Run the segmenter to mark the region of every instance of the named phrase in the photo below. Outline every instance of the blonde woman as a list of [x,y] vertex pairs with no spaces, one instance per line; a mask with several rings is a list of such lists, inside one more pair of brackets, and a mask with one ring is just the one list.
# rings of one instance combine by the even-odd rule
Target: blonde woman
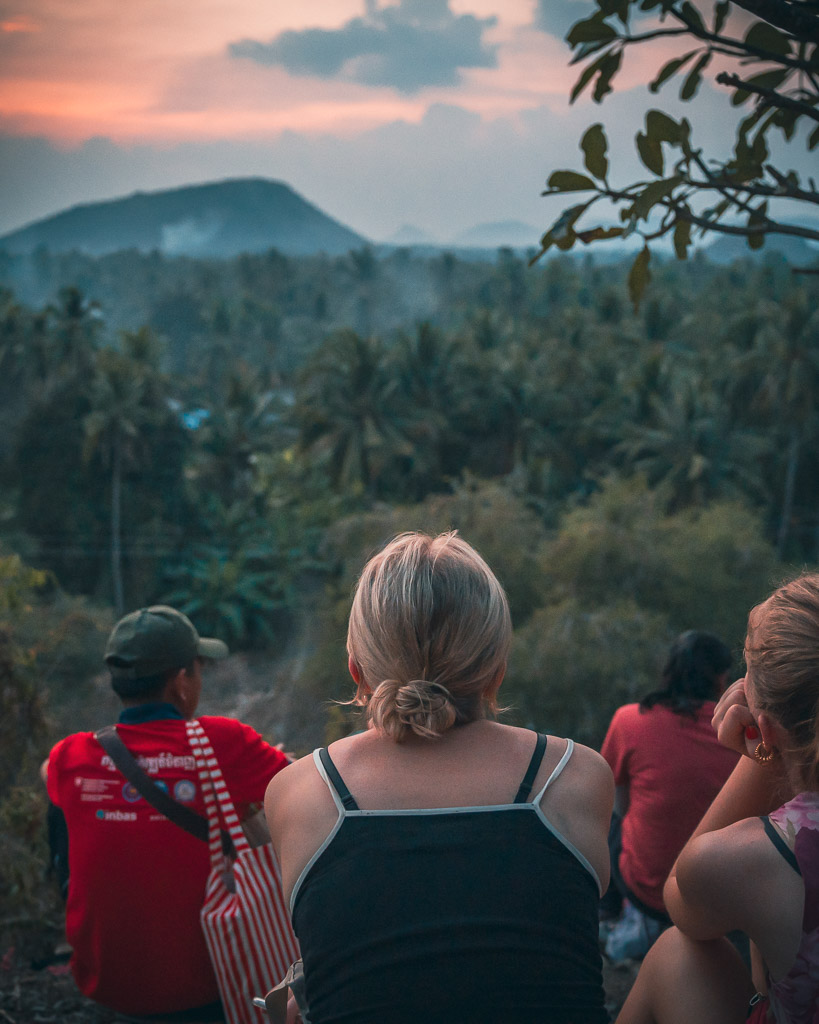
[[[745,755],[677,860],[663,892],[676,928],[664,933],[646,957],[636,983],[618,1019],[618,1024],[673,1024],[678,1021],[723,1024],[814,1024],[819,1018],[819,574],[806,574],[784,585],[751,612],[745,646],[746,676],[734,684],[718,703],[714,719],[721,743]],[[732,930],[742,930],[752,939],[752,976],[723,935]]]
[[511,627],[505,592],[483,559],[454,532],[435,537],[403,533],[366,564],[356,589],[348,630],[349,671],[356,685],[356,701],[365,708],[368,728],[290,766],[270,783],[265,806],[303,955],[306,996],[312,1024],[498,1024],[548,1020],[554,1024],[606,1022],[597,939],[597,907],[609,877],[607,833],[613,798],[612,772],[596,752],[568,741],[493,721],[509,650]]

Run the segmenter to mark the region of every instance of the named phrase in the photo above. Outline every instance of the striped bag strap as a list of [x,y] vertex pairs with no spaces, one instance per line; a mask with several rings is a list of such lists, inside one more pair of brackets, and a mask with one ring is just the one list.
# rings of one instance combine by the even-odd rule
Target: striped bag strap
[[219,867],[224,861],[220,822],[223,822],[231,837],[237,856],[250,848],[243,831],[209,739],[198,720],[191,720],[186,722],[187,734],[197,767],[209,824],[209,843],[212,867]]

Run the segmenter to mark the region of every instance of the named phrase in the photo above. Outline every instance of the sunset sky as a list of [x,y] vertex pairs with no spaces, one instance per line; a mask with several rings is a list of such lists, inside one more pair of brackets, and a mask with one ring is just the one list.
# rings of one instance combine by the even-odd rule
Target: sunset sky
[[[608,125],[625,176],[634,171],[631,140],[648,104],[678,112],[674,87],[653,98],[644,89],[665,53],[631,54],[612,95],[599,107],[584,99],[570,108],[567,95],[577,75],[562,37],[572,22],[595,10],[590,0],[198,0],[0,0],[0,234],[75,204],[227,177],[262,176],[283,181],[323,210],[373,240],[388,240],[402,225],[412,225],[445,242],[477,223],[520,220],[542,231],[556,207],[539,196],[551,169],[582,166],[577,142],[585,126],[596,120]],[[724,145],[730,106],[706,84],[698,102],[714,113],[703,119],[700,141]]]

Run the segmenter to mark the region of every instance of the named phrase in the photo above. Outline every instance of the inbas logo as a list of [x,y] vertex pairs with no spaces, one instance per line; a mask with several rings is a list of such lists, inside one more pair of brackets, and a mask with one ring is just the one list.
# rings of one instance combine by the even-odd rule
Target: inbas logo
[[134,821],[138,818],[136,812],[132,812],[117,810],[107,810],[99,809],[96,813],[97,819],[101,820],[125,822],[126,821]]

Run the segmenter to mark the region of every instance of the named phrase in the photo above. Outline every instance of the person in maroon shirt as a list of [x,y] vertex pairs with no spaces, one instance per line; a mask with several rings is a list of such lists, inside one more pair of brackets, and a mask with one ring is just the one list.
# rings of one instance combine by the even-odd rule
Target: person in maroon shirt
[[[223,1020],[218,989],[198,917],[210,868],[209,846],[162,815],[121,775],[92,732],[71,735],[56,744],[42,769],[51,803],[64,815],[68,839],[69,866],[66,909],[66,937],[72,948],[71,968],[79,989],[89,997],[123,1014],[192,1021]],[[204,816],[205,807],[193,756],[186,735],[185,720],[194,718],[202,687],[202,665],[208,660],[228,656],[223,641],[200,637],[188,618],[168,606],[153,606],[128,614],[115,626],[104,653],[113,688],[124,704],[116,732],[145,773],[173,799]],[[199,719],[213,747],[241,820],[259,810],[269,780],[289,763],[287,757],[248,726],[231,718],[206,716]]]

